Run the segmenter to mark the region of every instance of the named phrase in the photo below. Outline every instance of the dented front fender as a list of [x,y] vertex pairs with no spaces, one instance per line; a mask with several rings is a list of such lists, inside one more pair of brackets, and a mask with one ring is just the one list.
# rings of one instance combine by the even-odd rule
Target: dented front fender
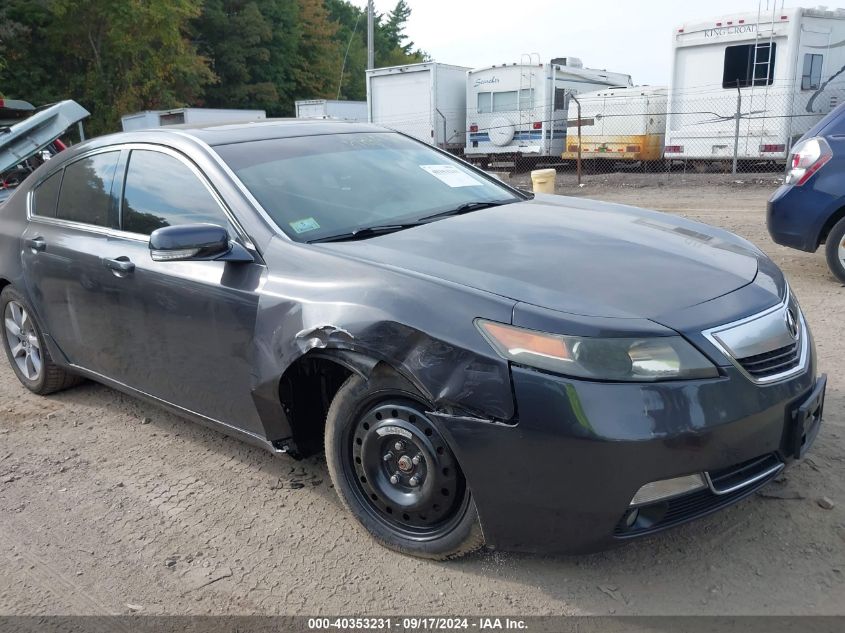
[[255,341],[257,384],[254,397],[269,440],[288,437],[291,430],[279,400],[278,387],[281,376],[299,357],[316,352],[346,351],[374,362],[384,362],[413,383],[436,409],[461,411],[491,419],[510,420],[515,414],[507,362],[496,354],[475,328],[474,319],[481,317],[510,323],[514,302],[499,296],[404,271],[386,268],[320,249],[275,238],[264,255],[270,271],[261,287]]

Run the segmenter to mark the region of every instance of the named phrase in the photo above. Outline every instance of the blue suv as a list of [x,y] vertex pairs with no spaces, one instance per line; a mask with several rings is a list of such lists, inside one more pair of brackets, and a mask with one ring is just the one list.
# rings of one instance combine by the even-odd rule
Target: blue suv
[[840,281],[845,282],[845,103],[831,112],[805,134],[792,148],[788,172],[784,183],[768,201],[767,226],[772,239],[778,244],[814,253],[821,244],[825,244],[826,256],[829,268]]

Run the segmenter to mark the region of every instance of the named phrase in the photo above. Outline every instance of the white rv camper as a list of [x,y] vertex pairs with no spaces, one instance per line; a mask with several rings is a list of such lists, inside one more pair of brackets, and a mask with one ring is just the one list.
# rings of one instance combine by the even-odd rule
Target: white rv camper
[[[657,166],[662,161],[667,108],[667,98],[668,90],[666,86],[639,86],[627,88],[611,88],[577,95],[577,100],[580,104],[581,129],[580,146],[582,160],[642,161],[648,165]],[[568,116],[570,123],[563,159],[573,160],[578,156],[579,142],[577,127],[572,123],[578,121],[579,107],[575,100],[569,100]]]
[[759,11],[690,22],[676,29],[673,40],[673,66],[670,83],[665,153],[667,159],[719,160],[742,159],[781,161],[787,157],[791,146],[801,135],[842,100],[845,86],[845,11],[807,8],[780,9],[777,1],[768,10],[762,3]]
[[373,69],[366,71],[368,109],[370,122],[394,129],[444,149],[461,150],[465,143],[466,117],[466,98],[465,77],[469,68],[433,62]]
[[367,122],[367,104],[363,101],[333,100],[321,99],[312,99],[310,100],[296,100],[295,105],[296,118],[303,119],[331,119],[355,122]]
[[533,63],[526,55],[521,63],[476,69],[467,73],[466,88],[468,136],[465,154],[476,162],[484,163],[489,159],[502,155],[560,159],[565,148],[568,95],[613,86],[631,86],[631,77],[626,74],[584,68],[581,60],[574,58],[557,58],[548,63],[540,63],[538,56]]

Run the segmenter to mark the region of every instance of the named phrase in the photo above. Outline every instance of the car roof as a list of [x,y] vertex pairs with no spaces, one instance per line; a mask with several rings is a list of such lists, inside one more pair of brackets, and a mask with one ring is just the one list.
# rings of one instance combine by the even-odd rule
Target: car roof
[[802,136],[800,140],[822,135],[826,136],[832,133],[841,133],[843,113],[845,115],[845,103],[842,103],[831,111],[813,126]]
[[154,132],[158,133],[172,131],[192,136],[211,146],[239,143],[262,140],[334,134],[369,132],[389,132],[384,128],[372,124],[322,119],[265,119],[252,121],[171,125],[139,131],[135,134]]

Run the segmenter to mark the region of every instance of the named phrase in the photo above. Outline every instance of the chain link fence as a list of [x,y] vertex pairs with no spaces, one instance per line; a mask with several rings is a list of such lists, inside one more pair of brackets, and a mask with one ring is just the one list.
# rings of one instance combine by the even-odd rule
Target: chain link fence
[[538,168],[555,168],[559,181],[588,182],[593,176],[619,172],[665,174],[666,178],[689,173],[768,174],[775,177],[783,174],[791,148],[804,133],[843,100],[842,94],[819,85],[803,91],[773,85],[733,89],[711,86],[676,92],[660,86],[624,87],[583,94],[568,94],[564,108],[527,107],[482,118],[472,107],[467,112],[463,129],[464,113],[420,112],[378,122],[451,152],[487,170],[508,175],[526,174]]

